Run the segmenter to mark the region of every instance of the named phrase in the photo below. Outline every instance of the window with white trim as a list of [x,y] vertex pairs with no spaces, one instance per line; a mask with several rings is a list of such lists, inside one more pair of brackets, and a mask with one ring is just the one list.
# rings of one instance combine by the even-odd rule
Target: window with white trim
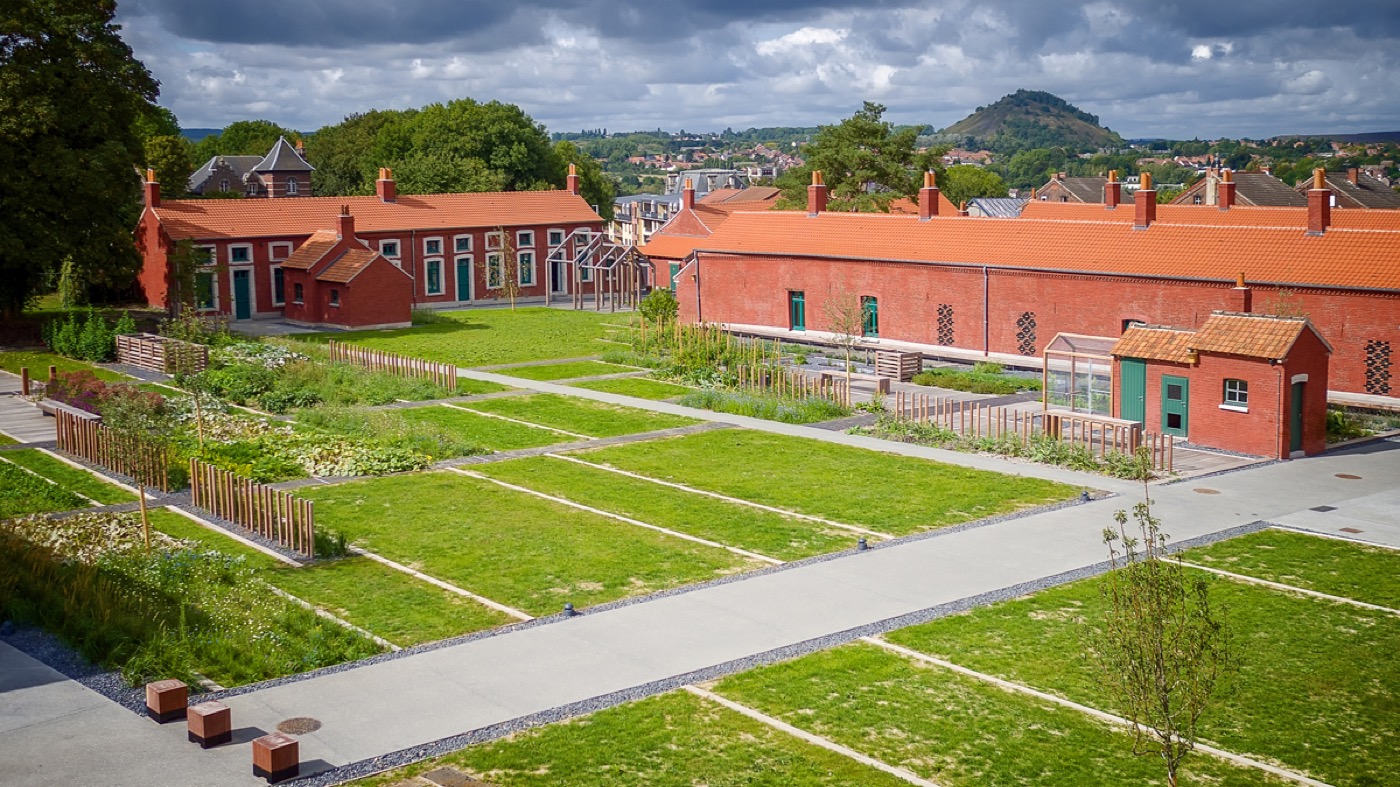
[[517,232],[516,244],[517,248],[529,248],[535,246],[535,234],[533,230],[523,230]]
[[381,255],[387,258],[398,258],[400,255],[400,243],[396,240],[384,240],[380,242],[379,250]]
[[519,271],[518,278],[520,286],[533,286],[535,282],[535,253],[532,251],[519,251],[517,254],[517,264]]
[[269,246],[269,259],[273,261],[278,261],[283,260],[290,256],[292,252],[292,243],[271,243]]
[[564,230],[560,229],[550,229],[547,234],[548,246],[553,247],[563,244],[566,236]]
[[219,183],[221,193],[222,192],[228,192],[230,189],[230,181],[226,179],[221,179]]
[[425,293],[428,295],[439,295],[443,293],[442,259],[433,259],[425,261]]
[[1223,385],[1223,398],[1222,407],[1229,409],[1247,410],[1248,404],[1248,386],[1247,381],[1238,379],[1225,379]]
[[298,193],[298,181],[294,178],[287,180],[286,194],[290,195],[294,195]]
[[196,307],[201,310],[216,310],[218,305],[217,288],[217,282],[213,271],[200,271],[195,273],[195,299]]
[[503,233],[499,232],[491,232],[486,234],[486,247],[488,250],[499,249],[503,247]]
[[472,251],[473,242],[471,235],[456,235],[454,238],[454,253],[468,253]]
[[194,246],[192,249],[192,258],[195,264],[200,265],[213,265],[216,261],[216,248],[213,246]]
[[232,264],[248,264],[252,262],[252,246],[248,244],[229,245],[229,262]]
[[442,238],[425,238],[423,244],[423,250],[425,255],[438,255],[442,254]]
[[285,277],[281,265],[273,265],[270,269],[271,273],[272,295],[272,303],[276,306],[281,306],[285,304]]
[[499,252],[493,252],[486,255],[486,285],[488,290],[500,290],[503,286],[503,255]]

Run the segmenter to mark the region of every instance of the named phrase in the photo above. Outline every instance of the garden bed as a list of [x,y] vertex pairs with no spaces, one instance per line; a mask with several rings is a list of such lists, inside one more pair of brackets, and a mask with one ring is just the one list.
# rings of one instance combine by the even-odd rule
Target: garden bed
[[51,480],[60,487],[93,500],[100,505],[110,505],[136,501],[136,495],[100,478],[89,472],[72,466],[38,449],[21,449],[3,452],[0,457]]
[[936,368],[925,370],[913,376],[912,382],[919,385],[980,394],[1007,395],[1028,391],[1040,391],[1043,383],[1039,378],[1004,373],[1002,365],[993,363],[978,363],[971,370],[952,368]]

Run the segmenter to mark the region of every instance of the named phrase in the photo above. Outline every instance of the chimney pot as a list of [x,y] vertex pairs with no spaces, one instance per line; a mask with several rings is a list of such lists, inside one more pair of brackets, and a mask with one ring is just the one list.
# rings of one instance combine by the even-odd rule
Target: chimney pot
[[337,233],[342,240],[352,240],[356,238],[355,229],[354,218],[351,214],[348,205],[342,205],[336,221]]
[[1347,177],[1351,184],[1355,186],[1358,185],[1359,177],[1359,171],[1357,167],[1350,167],[1347,171]]
[[391,203],[396,201],[397,193],[396,181],[394,180],[392,170],[386,167],[381,167],[379,171],[379,177],[376,183],[376,194],[383,202]]
[[939,190],[936,186],[935,173],[927,170],[924,174],[924,185],[919,194],[919,220],[926,221],[939,213]]
[[1151,177],[1149,173],[1142,173],[1142,187],[1138,189],[1134,196],[1135,202],[1135,216],[1134,229],[1147,229],[1155,221],[1157,204],[1156,199],[1156,191],[1152,189]]
[[1319,168],[1314,170],[1313,188],[1307,192],[1308,208],[1308,235],[1323,235],[1330,225],[1330,216],[1332,192],[1326,185],[1324,169]]
[[146,206],[152,208],[160,207],[160,186],[156,179],[155,169],[149,167],[146,171],[145,181],[143,184],[143,194]]
[[1122,189],[1122,184],[1118,181],[1116,169],[1108,171],[1108,178],[1104,188],[1104,202],[1106,209],[1114,209],[1121,203]]
[[814,170],[812,174],[812,182],[808,189],[808,216],[815,216],[826,210],[827,202],[827,188],[824,184],[822,173],[818,170]]
[[568,173],[566,181],[567,190],[574,195],[580,195],[580,185],[576,165],[571,163],[568,168]]
[[1236,198],[1236,184],[1233,180],[1233,174],[1231,170],[1227,169],[1223,171],[1221,179],[1217,186],[1217,196],[1218,206],[1220,210],[1228,210],[1234,206]]
[[691,182],[687,180],[682,191],[682,207],[688,210],[693,209],[695,204],[695,191]]

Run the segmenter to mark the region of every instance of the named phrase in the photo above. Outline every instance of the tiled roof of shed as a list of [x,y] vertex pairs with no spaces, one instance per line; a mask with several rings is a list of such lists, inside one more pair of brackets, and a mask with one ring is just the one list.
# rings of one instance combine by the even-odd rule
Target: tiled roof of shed
[[286,259],[280,265],[285,269],[308,270],[323,258],[340,240],[338,233],[333,230],[318,230]]
[[1159,326],[1133,325],[1129,327],[1113,346],[1111,352],[1113,356],[1189,364],[1192,361],[1190,343],[1195,333],[1191,330]]
[[154,210],[171,239],[214,239],[310,235],[333,219],[342,205],[348,205],[355,216],[359,233],[507,226],[596,223],[603,221],[580,196],[561,190],[418,195],[399,195],[395,202],[385,202],[376,196],[326,197],[300,197],[280,199],[183,200],[164,201]]
[[1191,347],[1197,351],[1227,354],[1275,360],[1283,359],[1304,330],[1310,330],[1310,324],[1306,318],[1256,315],[1215,311],[1195,334],[1191,341]]
[[353,248],[348,250],[331,262],[331,264],[316,277],[317,280],[332,283],[348,283],[380,256],[377,252],[362,248]]

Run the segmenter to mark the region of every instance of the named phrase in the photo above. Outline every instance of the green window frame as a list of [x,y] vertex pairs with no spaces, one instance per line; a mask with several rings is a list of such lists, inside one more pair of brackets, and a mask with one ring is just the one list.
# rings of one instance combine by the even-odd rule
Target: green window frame
[[861,296],[860,301],[862,313],[862,335],[866,337],[875,338],[879,337],[878,299],[874,296]]
[[200,271],[195,274],[195,301],[197,309],[206,310],[212,310],[217,308],[217,297],[214,271]]
[[442,294],[442,260],[430,260],[426,262],[426,271],[425,282],[426,294],[431,295],[438,295]]

